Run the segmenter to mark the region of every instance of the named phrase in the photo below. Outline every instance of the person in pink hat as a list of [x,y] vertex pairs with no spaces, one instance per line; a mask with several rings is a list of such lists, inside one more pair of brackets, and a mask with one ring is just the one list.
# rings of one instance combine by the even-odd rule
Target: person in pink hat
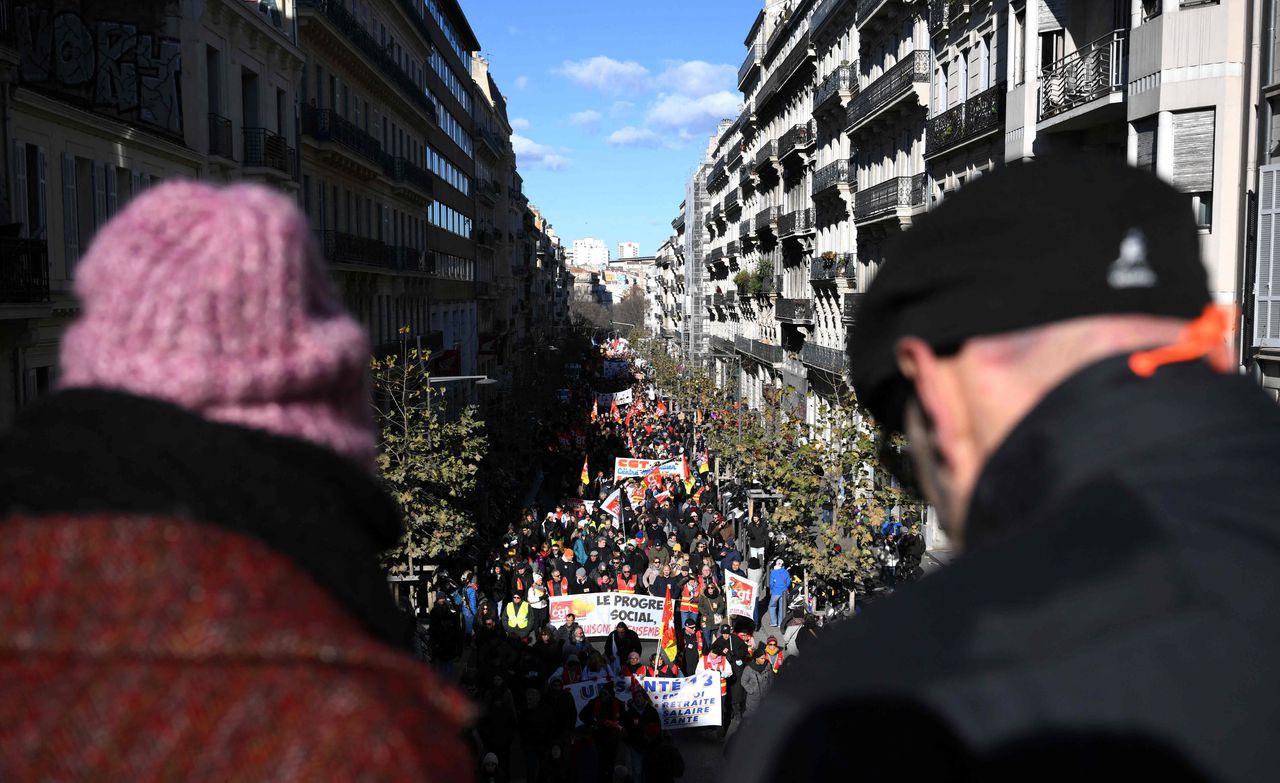
[[360,326],[345,313],[313,244],[307,223],[290,199],[264,188],[174,182],[143,193],[102,229],[74,273],[82,311],[61,345],[59,391],[24,411],[0,442],[0,713],[0,779],[202,780],[468,780],[473,766],[461,737],[471,713],[466,702],[408,654],[409,628],[394,606],[375,558],[401,534],[398,510],[373,473],[376,445],[369,390],[370,347]]

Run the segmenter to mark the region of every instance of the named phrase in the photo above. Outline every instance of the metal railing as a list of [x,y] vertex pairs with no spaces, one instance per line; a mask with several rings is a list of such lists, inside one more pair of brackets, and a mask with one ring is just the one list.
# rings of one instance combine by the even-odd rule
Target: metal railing
[[755,157],[753,167],[758,169],[770,163],[772,159],[777,157],[777,145],[775,141],[768,141],[759,149]]
[[735,257],[739,255],[739,242],[736,240],[732,240],[726,244],[725,251],[726,257]]
[[929,69],[929,51],[919,50],[910,53],[870,84],[851,102],[846,115],[846,125],[852,131],[875,111],[895,101],[909,93],[914,83],[928,83],[930,78]]
[[390,268],[390,260],[385,243],[379,240],[357,236],[342,232],[332,231],[317,231],[316,235],[324,258],[332,263],[342,263],[382,268]]
[[400,65],[384,46],[380,45],[374,37],[344,5],[342,0],[301,0],[301,8],[313,8],[322,14],[358,49],[414,103],[435,121],[437,116],[435,102],[427,94]]
[[738,84],[741,88],[752,72],[759,67],[763,53],[763,48],[760,44],[756,44],[749,47],[746,57],[738,72]]
[[813,343],[806,342],[802,347],[800,357],[802,363],[811,367],[842,375],[848,367],[848,359],[845,351]]
[[753,219],[748,218],[739,223],[739,238],[747,241],[753,232]]
[[381,164],[384,158],[381,143],[376,139],[333,110],[304,106],[302,110],[302,127],[303,133],[323,142],[334,142],[344,147],[374,163]]
[[965,102],[929,119],[926,128],[926,155],[930,155],[955,146],[990,131],[1004,126],[1006,85],[1002,82],[971,97]]
[[832,98],[838,98],[841,92],[854,92],[857,88],[857,83],[852,66],[846,64],[838,67],[823,80],[815,92],[813,103],[815,114],[824,109]]
[[710,340],[710,346],[713,351],[723,354],[732,354],[734,350],[733,343],[726,339],[713,335]]
[[740,191],[736,186],[727,192],[724,198],[724,208],[726,212],[738,207],[741,205]]
[[854,212],[855,220],[866,220],[902,208],[909,208],[923,205],[924,199],[925,173],[916,175],[895,177],[858,192],[855,197]]
[[1126,84],[1126,51],[1128,31],[1122,29],[1112,31],[1051,64],[1041,72],[1039,119],[1043,120],[1124,89]]
[[433,195],[434,190],[433,179],[428,172],[405,158],[388,156],[384,164],[384,171],[393,181],[405,183],[416,189],[427,196]]
[[873,16],[887,4],[887,0],[858,0],[856,18],[856,23],[860,26],[864,24]]
[[807,299],[778,298],[775,303],[775,318],[780,321],[795,323],[812,323],[814,317],[813,300]]
[[774,206],[769,206],[757,212],[754,218],[755,229],[760,230],[768,227],[772,224],[778,222],[781,212],[780,207]]
[[851,279],[854,259],[853,254],[846,253],[837,255],[829,260],[821,257],[816,257],[811,261],[809,278],[811,282],[834,281],[843,277]]
[[731,169],[739,165],[743,158],[743,152],[740,144],[735,143],[729,148],[726,160],[728,167]]
[[809,122],[796,124],[781,137],[779,145],[779,157],[783,159],[794,152],[806,149],[812,146],[814,139],[814,130]]
[[847,160],[838,160],[817,170],[814,175],[812,182],[811,195],[816,196],[842,184],[847,185],[856,190],[856,168]]
[[779,221],[779,236],[787,236],[804,233],[811,233],[814,229],[814,212],[812,208],[805,208],[782,215]]
[[856,316],[864,294],[858,293],[846,293],[843,298],[842,317],[842,321],[846,324],[852,324],[856,322]]
[[814,11],[810,19],[810,29],[812,34],[817,35],[825,24],[834,16],[835,12],[848,4],[852,0],[824,0]]
[[12,304],[21,303],[37,303],[49,301],[50,295],[48,241],[28,238],[0,238],[0,303]]
[[266,168],[275,170],[293,177],[296,176],[296,151],[287,145],[285,139],[274,132],[264,128],[244,128],[244,166],[251,168]]
[[777,364],[782,362],[783,358],[783,354],[781,346],[768,343],[760,340],[752,339],[749,344],[749,354],[755,358],[765,363],[772,364]]
[[930,32],[934,34],[947,31],[953,21],[959,18],[968,8],[971,0],[930,0],[928,9],[929,17],[928,25]]
[[234,160],[233,133],[231,120],[214,113],[208,113],[209,129],[209,154],[232,160]]

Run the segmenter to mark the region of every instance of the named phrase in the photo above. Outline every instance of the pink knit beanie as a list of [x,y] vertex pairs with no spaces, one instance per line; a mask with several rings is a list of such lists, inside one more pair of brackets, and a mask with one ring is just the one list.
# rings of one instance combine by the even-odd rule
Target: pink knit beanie
[[75,288],[84,312],[67,332],[62,345],[60,386],[106,388],[167,401],[211,420],[264,430],[321,444],[371,468],[376,450],[369,391],[369,346],[362,328],[344,311],[311,238],[306,220],[289,198],[256,184],[217,188],[188,180],[161,185],[141,195],[101,230],[75,271]]

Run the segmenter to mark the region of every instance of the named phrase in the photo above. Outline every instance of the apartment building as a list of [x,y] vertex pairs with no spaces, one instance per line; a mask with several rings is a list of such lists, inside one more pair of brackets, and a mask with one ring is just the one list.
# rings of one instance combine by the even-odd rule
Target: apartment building
[[298,187],[296,88],[304,64],[293,19],[294,0],[252,6],[238,0],[210,0],[204,3],[134,3],[84,2],[56,13],[48,2],[0,1],[0,89],[3,110],[4,178],[0,244],[0,352],[9,362],[0,376],[0,427],[7,423],[17,410],[54,387],[60,336],[80,310],[72,294],[76,264],[99,228],[134,196],[163,180],[181,177],[220,181],[255,180],[292,192]]
[[[703,161],[706,197],[703,209],[682,205],[681,226],[705,229],[704,251],[688,259],[706,273],[704,288],[682,293],[706,315],[706,351],[691,350],[687,327],[679,348],[754,406],[768,389],[784,393],[791,414],[818,423],[823,408],[846,391],[846,340],[862,295],[882,265],[884,243],[966,183],[1008,162],[1061,153],[1109,154],[1153,171],[1184,192],[1201,226],[1200,243],[1215,300],[1242,307],[1241,362],[1280,396],[1280,303],[1280,266],[1271,260],[1273,216],[1280,210],[1273,179],[1280,168],[1280,86],[1275,58],[1276,0],[1108,0],[1104,2],[977,0],[768,0],[748,28],[738,82],[746,103],[740,116],[721,124]],[[1249,102],[1262,107],[1258,122]],[[1249,233],[1255,219],[1262,237]]]
[[617,260],[635,259],[640,257],[640,247],[638,243],[632,242],[619,242]]

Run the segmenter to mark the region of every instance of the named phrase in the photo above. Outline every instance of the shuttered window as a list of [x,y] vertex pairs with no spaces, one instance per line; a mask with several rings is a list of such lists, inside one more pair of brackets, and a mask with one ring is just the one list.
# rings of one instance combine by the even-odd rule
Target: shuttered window
[[77,185],[77,173],[76,158],[64,152],[61,159],[62,179],[62,200],[63,212],[62,216],[66,278],[71,279],[74,266],[80,257],[80,236]]
[[1153,172],[1155,168],[1155,151],[1157,140],[1157,118],[1153,116],[1133,123],[1137,138],[1137,156],[1135,165],[1139,169]]
[[1254,323],[1254,347],[1280,348],[1280,191],[1280,164],[1259,167],[1259,191],[1258,240],[1256,265]]
[[1172,180],[1175,188],[1186,193],[1210,193],[1213,188],[1214,131],[1215,109],[1204,109],[1173,114],[1174,167]]

